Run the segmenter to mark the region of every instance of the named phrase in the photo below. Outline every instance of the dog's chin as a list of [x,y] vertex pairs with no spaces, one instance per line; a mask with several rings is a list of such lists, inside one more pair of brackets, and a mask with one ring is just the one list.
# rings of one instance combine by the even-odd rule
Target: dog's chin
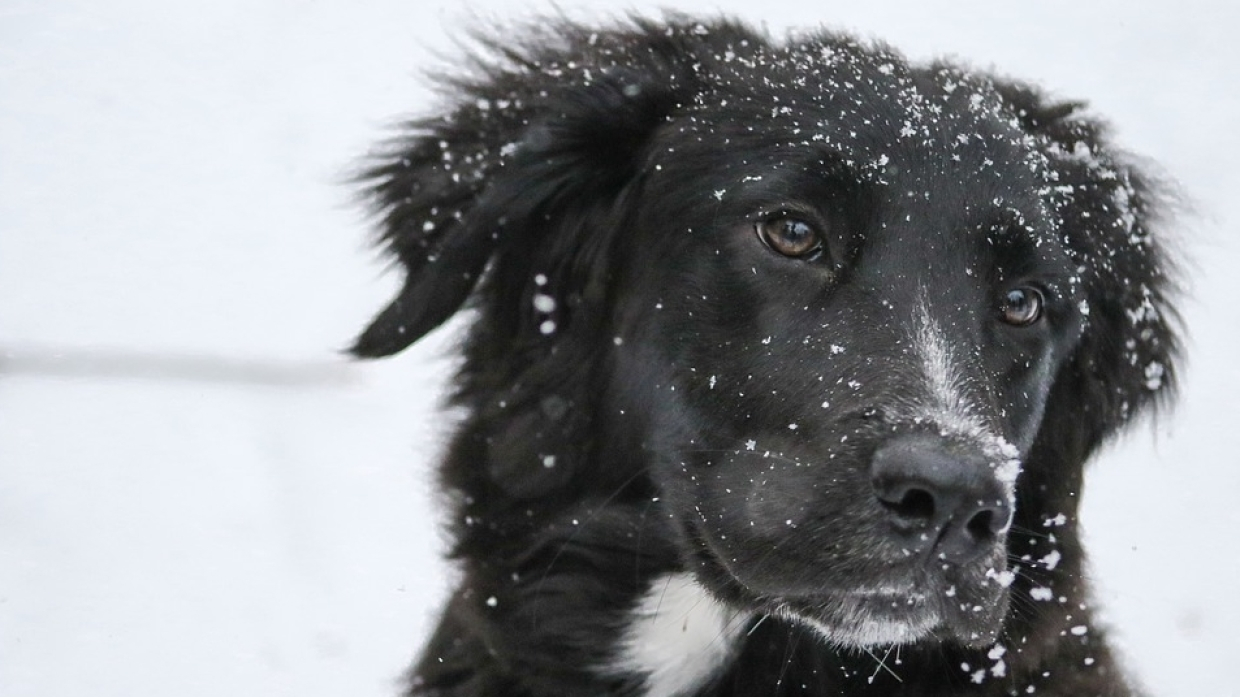
[[925,643],[947,643],[976,648],[988,646],[997,641],[1008,600],[1005,590],[985,605],[956,602],[955,594],[938,599],[917,590],[893,591],[886,590],[860,591],[826,593],[814,599],[773,599],[766,601],[769,613],[810,629],[831,645],[842,648],[868,648]]
[[811,629],[827,642],[835,646],[864,648],[882,646],[911,644],[930,638],[943,623],[941,613],[935,608],[928,606],[923,595],[874,592],[857,592],[813,601],[774,601],[774,614],[784,619]]

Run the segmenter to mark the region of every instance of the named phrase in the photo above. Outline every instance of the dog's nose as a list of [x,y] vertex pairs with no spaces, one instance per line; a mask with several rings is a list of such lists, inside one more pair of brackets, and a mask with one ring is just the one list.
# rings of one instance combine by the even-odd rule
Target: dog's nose
[[878,500],[888,512],[893,531],[918,554],[956,564],[964,564],[977,558],[990,549],[1010,523],[1012,508],[1007,492],[982,453],[960,447],[929,435],[914,434],[895,438],[881,446],[874,454],[871,465],[872,484]]

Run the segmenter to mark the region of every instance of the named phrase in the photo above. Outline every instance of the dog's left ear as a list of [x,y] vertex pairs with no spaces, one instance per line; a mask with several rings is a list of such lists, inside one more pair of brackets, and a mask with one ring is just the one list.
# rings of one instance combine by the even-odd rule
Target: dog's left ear
[[1029,87],[1008,84],[999,89],[1027,131],[1037,138],[1052,175],[1053,207],[1076,266],[1086,301],[1079,309],[1086,325],[1078,347],[1058,376],[1048,403],[1042,431],[1045,441],[1055,442],[1060,456],[1083,462],[1104,441],[1141,413],[1168,401],[1174,392],[1179,349],[1177,316],[1170,302],[1177,289],[1163,229],[1169,218],[1170,197],[1148,173],[1110,146],[1103,123],[1082,114],[1080,103],[1051,103]]
[[463,305],[490,262],[498,257],[523,258],[528,276],[520,280],[528,286],[535,273],[553,274],[556,266],[571,267],[572,259],[547,259],[549,254],[570,255],[578,245],[598,247],[599,240],[564,240],[565,235],[597,235],[603,232],[592,228],[588,217],[609,208],[638,171],[646,142],[688,85],[678,68],[651,52],[645,63],[592,68],[575,65],[571,55],[558,62],[542,57],[514,55],[512,47],[491,46],[516,65],[506,68],[486,68],[485,80],[451,80],[445,87],[458,102],[448,115],[408,124],[408,135],[394,141],[359,178],[378,218],[382,241],[404,268],[407,280],[397,296],[358,338],[351,351],[359,357],[380,357],[400,351],[449,318]]

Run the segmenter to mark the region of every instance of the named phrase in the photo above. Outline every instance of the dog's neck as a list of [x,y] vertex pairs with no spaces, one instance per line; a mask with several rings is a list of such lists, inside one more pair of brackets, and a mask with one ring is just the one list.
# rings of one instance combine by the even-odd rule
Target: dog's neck
[[691,693],[718,675],[735,651],[750,615],[727,607],[711,596],[687,573],[675,573],[657,577],[643,596],[639,599],[621,636],[618,656],[607,672],[641,676],[645,686],[644,697],[670,697]]

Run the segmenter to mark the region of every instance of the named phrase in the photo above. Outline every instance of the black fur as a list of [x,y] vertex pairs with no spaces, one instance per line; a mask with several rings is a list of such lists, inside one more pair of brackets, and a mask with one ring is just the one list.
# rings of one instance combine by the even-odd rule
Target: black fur
[[[414,672],[409,694],[447,696],[643,695],[643,675],[609,670],[636,599],[662,574],[689,570],[715,598],[754,617],[729,662],[699,695],[1132,695],[1090,613],[1076,518],[1084,463],[1109,437],[1172,391],[1175,353],[1167,262],[1154,233],[1162,203],[1148,177],[1111,148],[1101,122],[1028,86],[947,64],[913,66],[888,48],[821,31],[778,42],[735,22],[674,17],[597,29],[559,21],[487,38],[466,76],[446,79],[447,112],[411,123],[361,177],[381,222],[382,240],[408,272],[405,287],[355,343],[355,354],[373,358],[400,351],[468,304],[474,311],[452,402],[466,414],[440,469],[462,581]],[[943,335],[968,414],[1022,461],[1011,531],[984,532],[975,552],[943,564],[891,527],[900,507],[875,495],[875,454],[900,442],[995,466],[982,440],[912,415],[935,394],[918,326]],[[782,604],[828,625],[848,621],[837,599],[884,583],[925,591],[920,610],[940,625],[900,648],[894,674],[877,668],[886,648],[828,641],[799,622],[766,616]],[[810,259],[787,258],[762,244],[757,226],[802,221],[823,233],[825,250]],[[1006,297],[1015,288],[1038,288],[1047,298],[1043,317],[1027,328],[1000,321]]]

